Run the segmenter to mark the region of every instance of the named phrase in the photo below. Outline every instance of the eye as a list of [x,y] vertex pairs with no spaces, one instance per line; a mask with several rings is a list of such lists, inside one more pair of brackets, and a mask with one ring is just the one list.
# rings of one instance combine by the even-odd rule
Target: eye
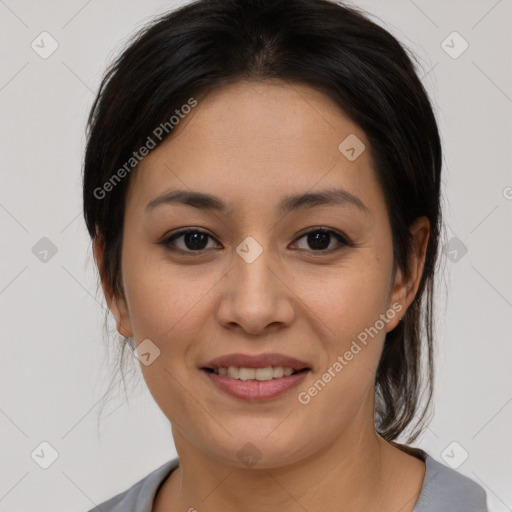
[[[194,229],[188,229],[173,234],[159,243],[172,251],[184,253],[200,253],[208,249],[208,241],[215,239],[205,231]],[[345,237],[333,230],[324,228],[314,228],[296,240],[306,239],[306,243],[310,247],[299,247],[300,250],[307,250],[313,252],[329,252],[337,250],[345,246],[352,246],[351,242]],[[328,246],[331,246],[333,235],[338,241],[338,247],[333,248]]]
[[[160,243],[170,250],[187,253],[194,252],[198,252],[202,251],[207,247],[208,239],[213,239],[208,233],[198,230],[185,230],[174,234],[164,240]],[[176,243],[179,239],[183,239],[181,246]]]
[[[309,250],[315,252],[330,252],[333,250],[337,250],[344,246],[350,246],[351,244],[345,237],[333,230],[322,228],[317,228],[308,232],[299,238],[298,240],[306,239],[306,244],[310,247],[298,247],[302,250]],[[341,247],[329,248],[333,236],[337,239]]]

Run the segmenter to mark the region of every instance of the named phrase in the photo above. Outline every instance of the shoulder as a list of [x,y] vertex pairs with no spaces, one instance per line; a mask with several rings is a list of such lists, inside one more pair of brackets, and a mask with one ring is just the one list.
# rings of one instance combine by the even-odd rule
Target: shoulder
[[179,466],[179,459],[175,458],[165,463],[153,471],[137,482],[128,489],[118,494],[87,512],[126,512],[130,511],[143,512],[151,512],[154,499],[158,488],[170,473],[173,470]]
[[419,498],[412,512],[487,512],[486,495],[485,491],[478,483],[437,461],[424,451],[420,450],[426,465],[426,471],[423,484]]

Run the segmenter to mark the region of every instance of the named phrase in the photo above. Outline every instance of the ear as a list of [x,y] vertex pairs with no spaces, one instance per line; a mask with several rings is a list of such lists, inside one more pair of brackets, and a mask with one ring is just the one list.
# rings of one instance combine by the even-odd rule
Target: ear
[[116,296],[114,293],[103,272],[104,243],[102,238],[98,234],[94,241],[94,256],[101,280],[103,290],[106,300],[109,309],[115,318],[118,332],[123,336],[128,337],[133,336],[127,305],[124,296]]
[[[400,312],[387,324],[387,332],[393,330],[405,314],[408,308],[415,298],[421,279],[425,262],[426,253],[430,232],[430,223],[426,215],[416,219],[410,227],[411,238],[411,251],[408,258],[409,275],[407,279],[401,269],[397,268],[393,289],[391,294],[389,306],[394,305],[393,309]],[[399,304],[402,308],[397,310]]]

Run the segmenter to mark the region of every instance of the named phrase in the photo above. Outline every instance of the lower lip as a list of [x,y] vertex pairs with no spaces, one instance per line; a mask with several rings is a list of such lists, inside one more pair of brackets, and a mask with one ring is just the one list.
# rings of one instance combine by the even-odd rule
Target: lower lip
[[270,399],[280,395],[299,385],[304,379],[310,370],[300,372],[292,375],[266,381],[249,380],[245,381],[224,376],[219,375],[202,369],[201,371],[221,390],[232,396],[248,400],[255,401]]

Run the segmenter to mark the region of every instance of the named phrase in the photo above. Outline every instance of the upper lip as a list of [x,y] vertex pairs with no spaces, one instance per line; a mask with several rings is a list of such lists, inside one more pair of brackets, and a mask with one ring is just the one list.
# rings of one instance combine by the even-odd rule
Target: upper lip
[[215,369],[221,367],[226,368],[230,366],[236,367],[255,368],[275,367],[279,366],[284,367],[288,367],[298,371],[309,367],[307,363],[296,358],[277,353],[265,353],[257,355],[252,355],[237,353],[220,356],[214,359],[205,364],[202,368],[206,368]]

